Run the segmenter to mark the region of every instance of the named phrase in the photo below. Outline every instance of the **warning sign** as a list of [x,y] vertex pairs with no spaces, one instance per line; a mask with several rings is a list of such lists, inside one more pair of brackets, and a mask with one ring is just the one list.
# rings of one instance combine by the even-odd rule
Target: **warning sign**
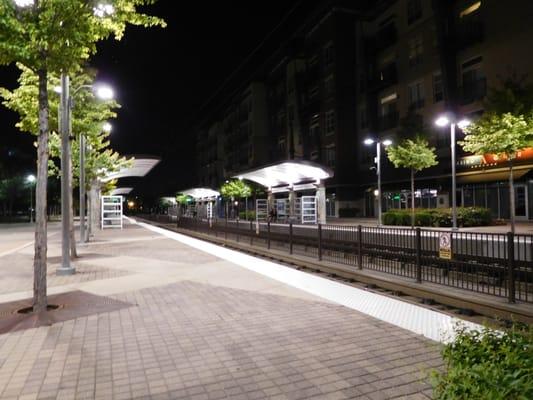
[[452,259],[452,236],[451,232],[440,232],[439,237],[439,257],[445,259]]

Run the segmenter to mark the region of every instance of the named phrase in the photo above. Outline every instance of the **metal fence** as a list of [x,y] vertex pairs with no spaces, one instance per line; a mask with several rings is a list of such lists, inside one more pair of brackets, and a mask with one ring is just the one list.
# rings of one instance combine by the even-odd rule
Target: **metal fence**
[[[510,302],[521,301],[533,303],[533,235],[500,233],[452,232],[452,259],[439,258],[439,235],[445,230],[414,229],[356,226],[279,224],[220,219],[207,220],[180,217],[177,222],[177,228],[195,231],[232,241],[326,261],[410,278],[418,282],[429,282],[507,298]],[[161,217],[143,216],[164,223]]]

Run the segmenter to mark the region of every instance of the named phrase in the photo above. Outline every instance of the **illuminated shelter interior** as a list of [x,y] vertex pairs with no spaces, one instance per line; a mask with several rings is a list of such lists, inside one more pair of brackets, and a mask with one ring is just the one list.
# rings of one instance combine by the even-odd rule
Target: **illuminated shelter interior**
[[194,200],[194,204],[187,204],[185,211],[185,216],[197,216],[203,218],[211,218],[215,215],[214,208],[215,208],[214,204],[220,195],[218,191],[208,188],[192,188],[179,192],[182,194],[190,197]]
[[238,174],[232,177],[255,182],[268,189],[268,197],[267,202],[269,211],[273,206],[274,202],[273,193],[288,193],[289,211],[290,216],[295,216],[295,203],[296,199],[295,192],[307,190],[314,190],[316,195],[316,201],[317,221],[320,223],[326,223],[326,197],[324,181],[334,175],[333,171],[329,168],[313,162],[301,160],[288,160],[266,166]]
[[214,200],[221,194],[217,191],[209,188],[191,188],[193,189],[188,189],[180,192],[181,194],[186,195],[192,197],[196,201],[205,201]]

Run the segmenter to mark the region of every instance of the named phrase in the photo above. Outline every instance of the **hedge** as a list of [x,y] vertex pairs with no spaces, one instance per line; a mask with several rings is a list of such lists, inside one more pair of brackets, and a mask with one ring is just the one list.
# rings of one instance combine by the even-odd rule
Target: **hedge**
[[[445,208],[440,208],[436,209],[415,209],[415,226],[452,227],[452,214],[451,209]],[[457,224],[461,227],[469,227],[490,225],[492,221],[490,210],[486,208],[474,207],[457,207]],[[394,209],[388,211],[383,214],[383,224],[388,225],[394,225],[407,226],[411,225],[411,209]]]

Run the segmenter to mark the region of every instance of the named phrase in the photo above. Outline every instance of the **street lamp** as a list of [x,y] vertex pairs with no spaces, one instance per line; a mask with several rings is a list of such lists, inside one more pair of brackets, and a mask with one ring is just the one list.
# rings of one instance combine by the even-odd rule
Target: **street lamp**
[[[112,90],[102,85],[82,85],[75,89],[71,96],[69,78],[67,74],[61,73],[61,86],[53,89],[60,94],[60,102],[59,106],[61,142],[61,192],[62,236],[62,260],[61,267],[57,269],[57,275],[70,275],[75,273],[75,269],[70,265],[70,209],[69,184],[71,171],[69,167],[70,153],[71,123],[71,115],[74,104],[73,97],[79,90],[86,88],[96,90],[96,95],[100,95],[107,99],[113,94]],[[80,198],[80,228],[81,240],[84,241],[85,231],[85,195],[84,136],[80,131],[80,195],[83,194]]]
[[456,124],[460,129],[463,129],[470,124],[470,121],[466,119],[461,119],[459,120],[443,115],[435,120],[435,124],[440,127],[444,127],[450,124],[450,137],[451,157],[452,179],[452,230],[458,230],[457,223],[456,184],[456,147],[455,128]]
[[36,178],[33,174],[29,174],[26,179],[27,181],[30,185],[30,223],[34,222],[33,221],[33,184],[36,180]]
[[381,147],[382,145],[386,147],[392,144],[392,141],[388,139],[381,141],[376,141],[370,138],[364,139],[364,144],[369,146],[376,143],[376,156],[375,160],[376,166],[376,171],[378,183],[377,195],[378,203],[378,226],[382,226],[382,202],[381,179]]

